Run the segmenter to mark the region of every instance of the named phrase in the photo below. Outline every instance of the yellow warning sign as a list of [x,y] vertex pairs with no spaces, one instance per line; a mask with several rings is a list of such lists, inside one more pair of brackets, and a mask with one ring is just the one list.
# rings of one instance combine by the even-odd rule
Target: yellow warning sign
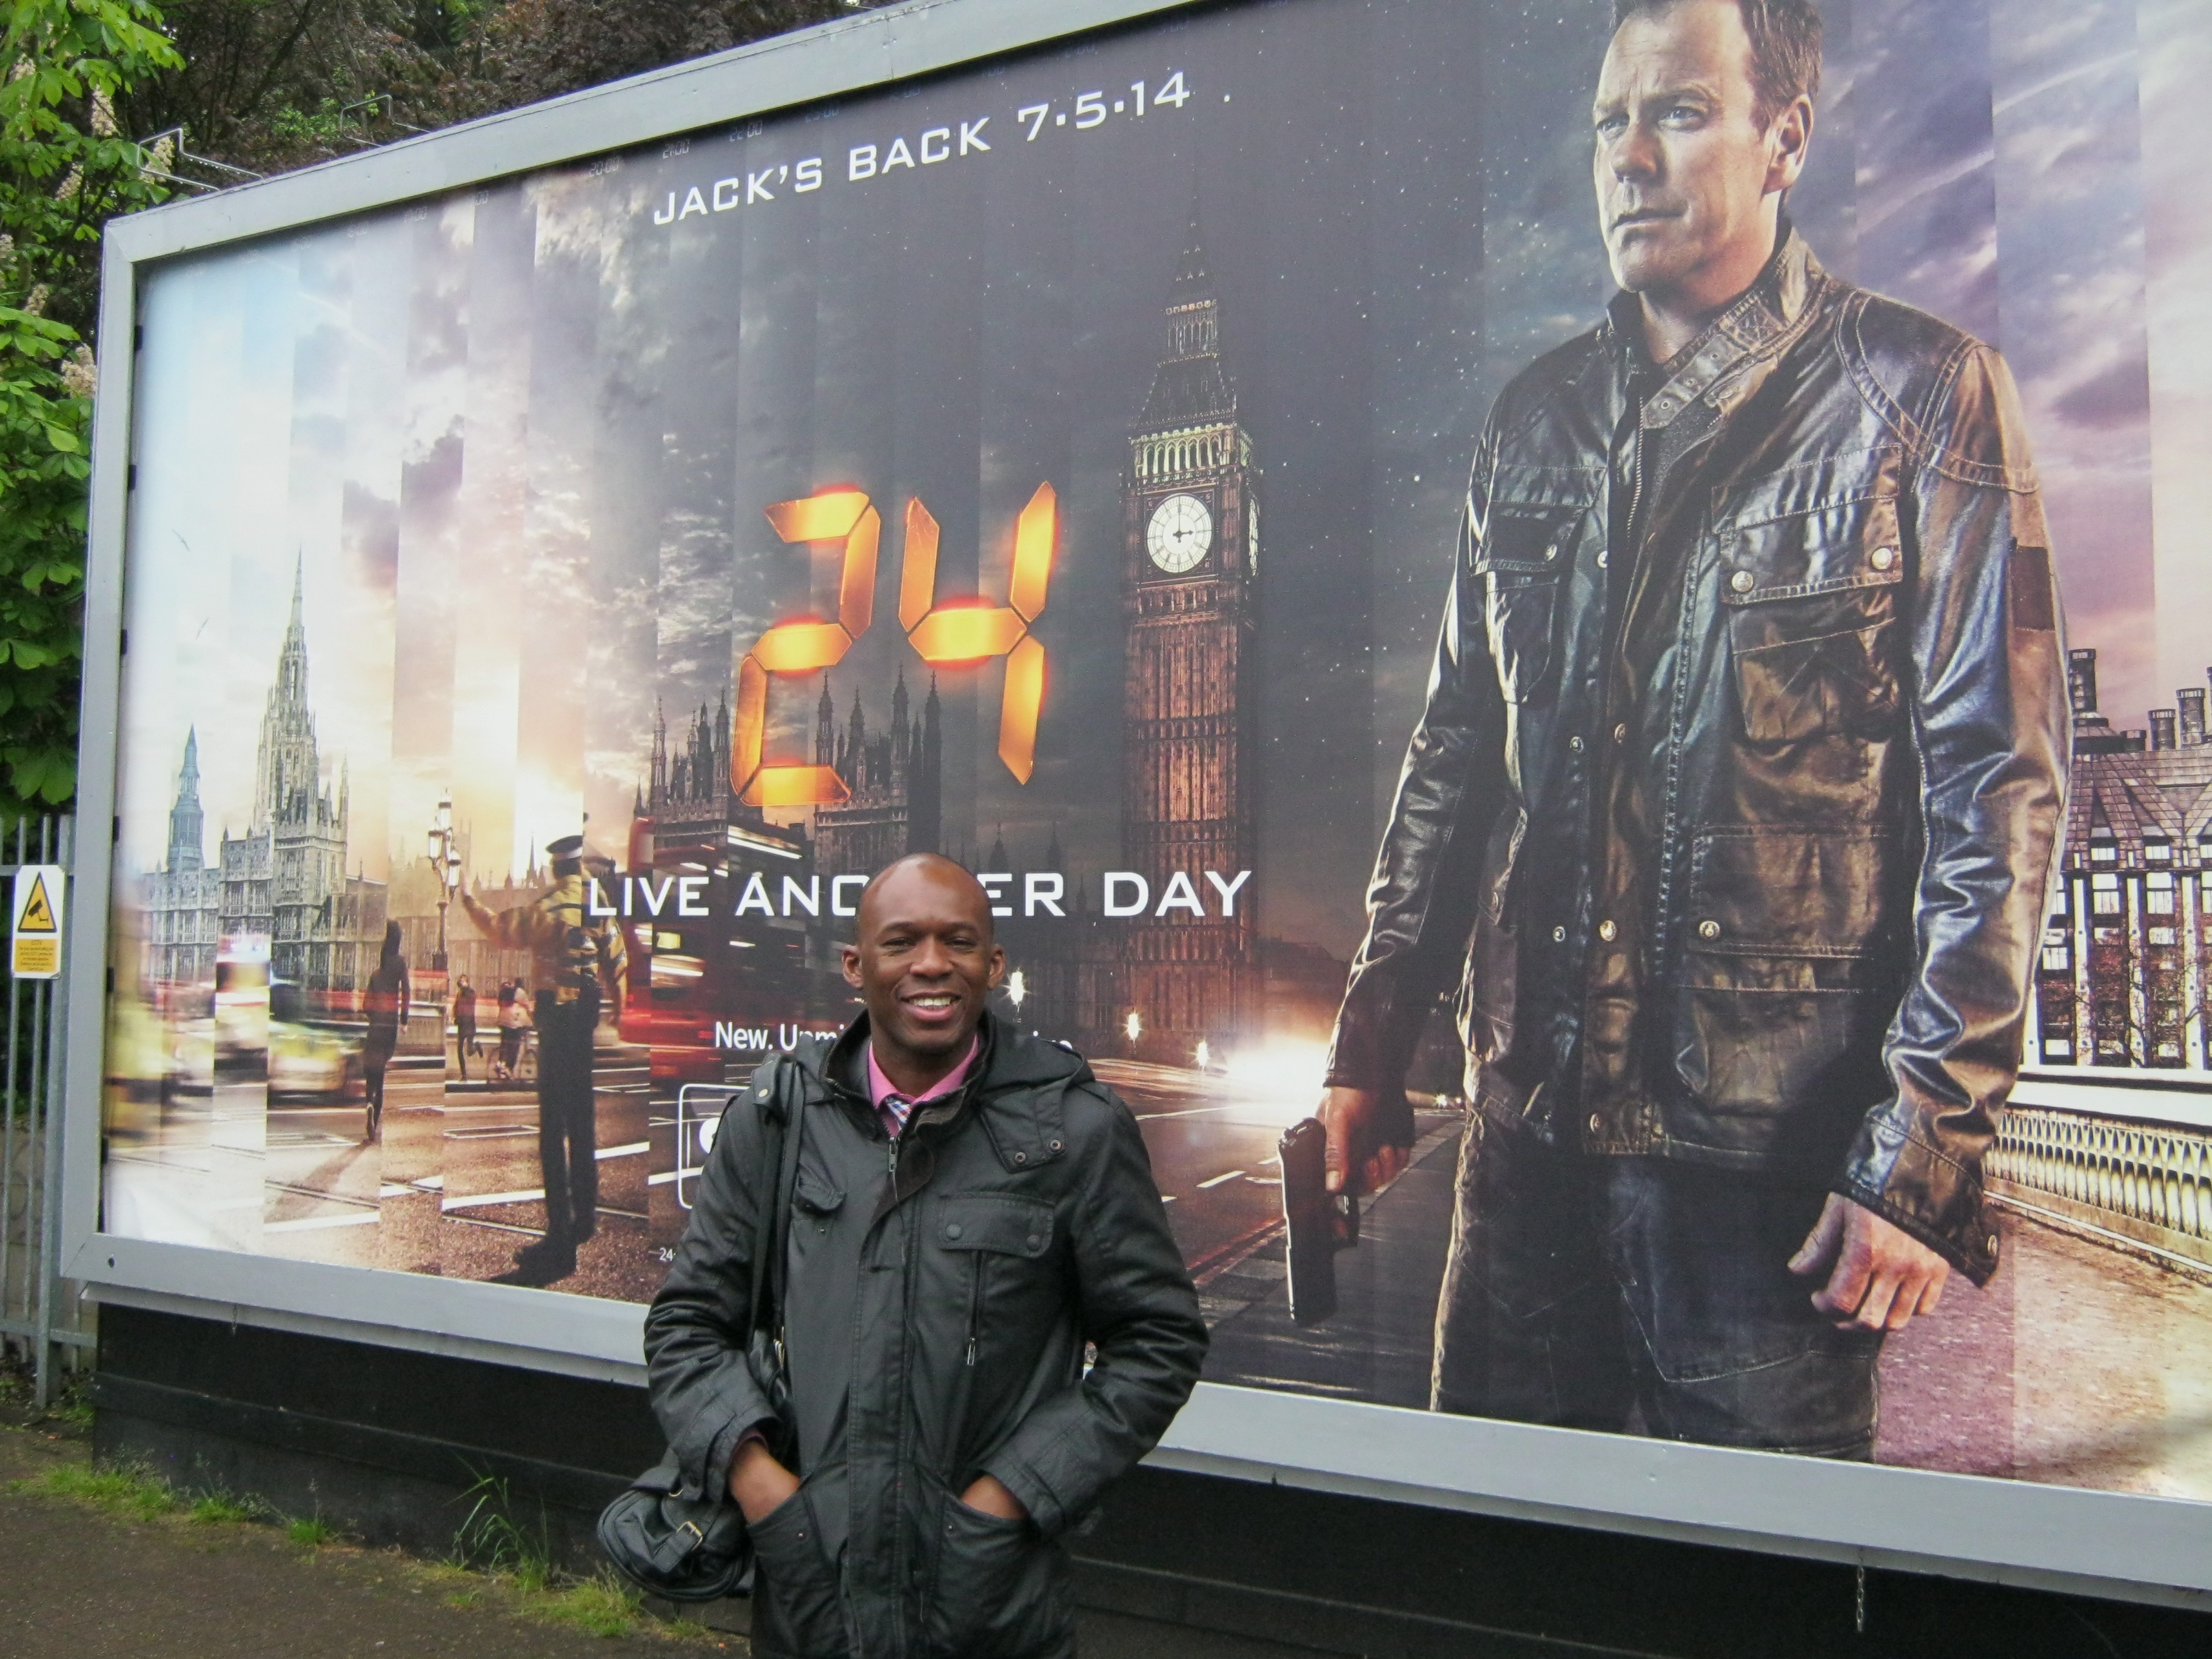
[[15,873],[11,909],[11,969],[17,979],[52,979],[58,976],[61,966],[61,935],[66,874],[59,866],[22,866]]
[[34,872],[31,891],[16,919],[15,931],[19,934],[58,934],[58,925],[43,878]]

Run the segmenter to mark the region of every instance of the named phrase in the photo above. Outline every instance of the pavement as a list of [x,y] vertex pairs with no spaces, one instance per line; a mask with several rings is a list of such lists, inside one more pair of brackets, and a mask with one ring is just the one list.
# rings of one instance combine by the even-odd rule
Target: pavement
[[[650,1624],[606,1638],[532,1615],[523,1597],[498,1582],[392,1553],[332,1544],[310,1548],[289,1541],[282,1527],[250,1522],[198,1522],[181,1514],[137,1520],[43,1489],[48,1473],[86,1467],[86,1443],[44,1425],[0,1429],[0,1652],[11,1659],[612,1659],[618,1655],[745,1655],[743,1637]],[[1085,1611],[1079,1618],[1081,1659],[1313,1659],[1312,1652]]]

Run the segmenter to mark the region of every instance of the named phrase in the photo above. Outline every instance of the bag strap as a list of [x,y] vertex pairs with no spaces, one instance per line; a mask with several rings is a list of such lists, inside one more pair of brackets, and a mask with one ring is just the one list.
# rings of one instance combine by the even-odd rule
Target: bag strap
[[[763,1170],[775,1170],[775,1185],[757,1216],[748,1331],[769,1330],[780,1344],[782,1327],[789,1218],[795,1197],[797,1172],[803,1146],[803,1125],[807,1093],[802,1080],[788,1091],[793,1097],[787,1104],[787,1121],[780,1130],[763,1139]],[[787,1061],[778,1061],[777,1089],[782,1090]]]

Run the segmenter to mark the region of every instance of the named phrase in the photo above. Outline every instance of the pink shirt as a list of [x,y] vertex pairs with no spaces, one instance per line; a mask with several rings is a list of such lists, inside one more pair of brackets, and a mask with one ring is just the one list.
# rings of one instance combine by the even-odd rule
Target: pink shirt
[[902,1094],[878,1066],[872,1042],[867,1051],[867,1075],[870,1097],[889,1135],[896,1139],[913,1108],[956,1092],[966,1081],[975,1063],[980,1049],[980,1032],[957,1066],[939,1080],[918,1095],[910,1097]]

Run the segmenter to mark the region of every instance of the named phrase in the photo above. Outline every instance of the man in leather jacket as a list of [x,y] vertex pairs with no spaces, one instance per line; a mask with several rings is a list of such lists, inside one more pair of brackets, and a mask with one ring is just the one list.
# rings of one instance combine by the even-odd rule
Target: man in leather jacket
[[[1078,1055],[988,1016],[984,1002],[1005,971],[984,890],[951,860],[919,854],[890,866],[866,890],[844,969],[867,1009],[842,1036],[769,1062],[724,1115],[684,1238],[645,1325],[652,1401],[690,1491],[727,1490],[745,1515],[757,1557],[752,1651],[766,1659],[1065,1659],[1074,1653],[1072,1588],[1061,1538],[1092,1510],[1102,1489],[1152,1447],[1190,1394],[1207,1341],[1196,1295],[1168,1224],[1136,1120]],[[790,1411],[781,1424],[745,1361],[758,1207],[776,1180],[763,1165],[766,1122],[789,1123],[804,1097],[781,1322]]]
[[1402,1079],[1422,1025],[1455,976],[1470,1106],[1438,1323],[1431,1403],[1441,1410],[1848,1457],[1871,1455],[1881,1337],[1933,1308],[1952,1269],[1983,1283],[1996,1267],[1997,1235],[1982,1214],[1980,1167],[2014,1075],[2069,756],[2059,613],[2043,512],[2011,378],[1995,350],[1930,317],[1827,276],[1782,212],[1812,137],[1820,24],[1809,0],[1621,0],[1595,103],[1596,197],[1619,295],[1601,326],[1539,360],[1502,393],[1480,444],[1425,710],[1411,741],[1333,1046],[1324,1103],[1333,1187],[1373,1188],[1401,1169],[1413,1132]]

